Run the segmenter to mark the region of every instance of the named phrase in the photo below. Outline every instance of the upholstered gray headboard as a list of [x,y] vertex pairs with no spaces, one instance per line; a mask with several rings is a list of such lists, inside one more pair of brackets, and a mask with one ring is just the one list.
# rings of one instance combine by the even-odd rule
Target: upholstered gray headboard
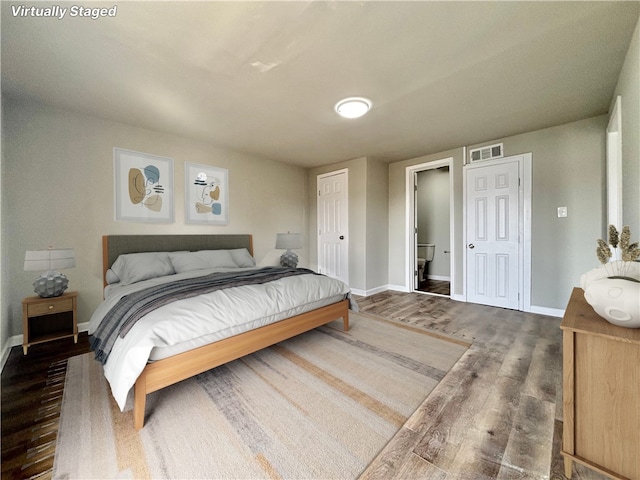
[[103,282],[107,271],[120,254],[147,252],[174,251],[190,251],[246,248],[253,256],[252,234],[229,234],[227,235],[110,235],[102,237],[103,249]]

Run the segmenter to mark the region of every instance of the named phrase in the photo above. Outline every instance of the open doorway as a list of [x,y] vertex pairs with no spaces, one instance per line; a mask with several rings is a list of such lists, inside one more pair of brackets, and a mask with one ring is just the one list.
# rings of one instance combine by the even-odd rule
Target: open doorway
[[407,180],[411,181],[413,189],[409,209],[412,220],[410,240],[409,270],[412,274],[411,290],[417,292],[450,297],[453,278],[452,253],[453,224],[452,219],[452,159],[446,159],[410,167],[407,171]]

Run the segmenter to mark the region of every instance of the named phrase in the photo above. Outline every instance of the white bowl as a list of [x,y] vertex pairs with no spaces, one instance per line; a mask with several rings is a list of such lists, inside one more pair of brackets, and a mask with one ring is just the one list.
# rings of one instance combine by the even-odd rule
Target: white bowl
[[636,264],[628,271],[630,279],[620,278],[611,278],[603,275],[603,270],[606,275],[606,267],[600,267],[582,276],[582,284],[586,301],[591,305],[598,314],[614,325],[630,328],[640,328],[640,282],[634,280],[639,278],[638,270],[640,266]]

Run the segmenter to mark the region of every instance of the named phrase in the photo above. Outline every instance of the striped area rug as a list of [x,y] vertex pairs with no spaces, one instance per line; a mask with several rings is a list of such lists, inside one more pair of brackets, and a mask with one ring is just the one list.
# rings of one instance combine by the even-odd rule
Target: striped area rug
[[423,330],[363,314],[350,314],[350,332],[342,332],[340,320],[148,395],[146,425],[139,433],[134,430],[130,401],[123,414],[112,399],[98,363],[88,354],[70,358],[68,364],[52,478],[205,478],[209,479],[306,478],[355,478],[362,472],[466,350],[468,344]]

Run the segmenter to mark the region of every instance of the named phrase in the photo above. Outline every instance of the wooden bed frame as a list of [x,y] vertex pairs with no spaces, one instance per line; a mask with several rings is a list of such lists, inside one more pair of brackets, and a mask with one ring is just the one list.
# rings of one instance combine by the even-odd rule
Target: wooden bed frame
[[[345,332],[349,329],[349,300],[345,300],[268,325],[179,354],[148,364],[138,378],[134,388],[134,426],[138,430],[144,426],[145,416],[146,395],[163,388],[249,354],[338,319],[342,317]],[[247,248],[253,254],[252,235],[117,235],[103,237],[103,280],[107,270],[120,254],[156,251],[172,251]]]

